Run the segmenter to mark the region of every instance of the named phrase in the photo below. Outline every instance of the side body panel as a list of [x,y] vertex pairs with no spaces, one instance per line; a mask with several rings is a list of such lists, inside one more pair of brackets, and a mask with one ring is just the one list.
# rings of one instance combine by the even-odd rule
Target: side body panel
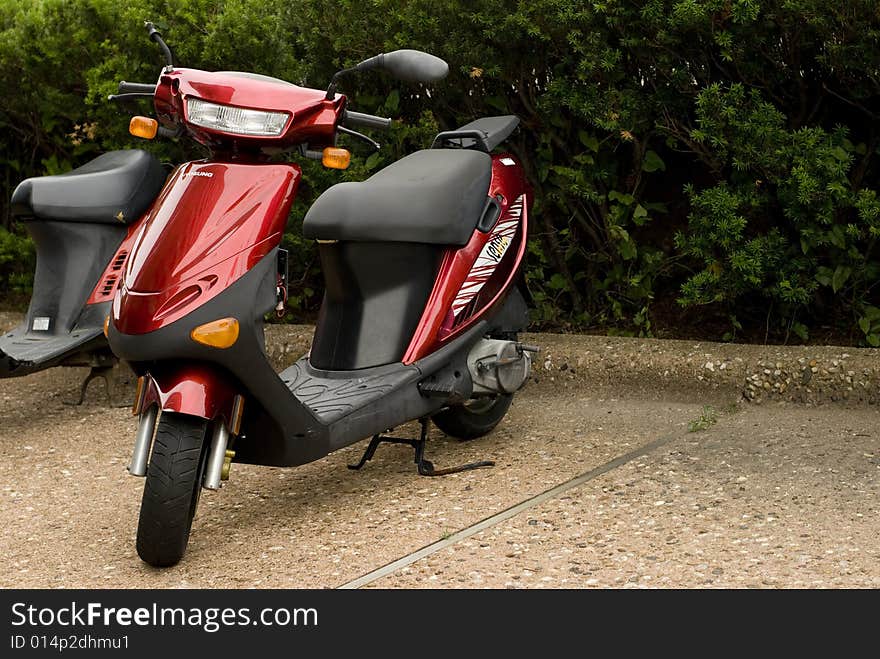
[[111,302],[116,292],[121,286],[126,262],[134,244],[149,215],[149,210],[144,216],[129,226],[126,234],[113,257],[108,264],[91,293],[87,301],[87,305]]
[[486,233],[476,230],[466,246],[456,249],[449,249],[443,257],[439,274],[423,314],[403,359],[404,364],[411,364],[443,346],[482,319],[500,302],[514,280],[522,262],[526,247],[528,210],[531,198],[521,165],[509,154],[493,155],[492,172],[489,195],[497,200],[502,208],[494,227]]
[[184,164],[174,173],[136,239],[126,265],[123,284],[113,304],[113,322],[121,332],[132,335],[149,333],[172,323],[204,304],[240,278],[279,244],[302,172],[295,164],[238,164],[203,161]]
[[[114,352],[131,363],[136,372],[147,375],[146,404],[157,404],[162,409],[208,418],[228,417],[240,385],[223,362],[232,353],[253,364],[263,352],[261,315],[275,304],[275,257],[302,172],[296,165],[226,163],[203,161],[184,164],[175,171],[140,230],[133,235],[122,282],[113,299],[109,340]],[[220,351],[195,344],[188,336],[194,326],[232,313],[239,316],[243,332],[235,351]],[[227,309],[218,309],[211,301],[230,293],[261,263],[256,279],[268,282],[259,292],[250,290]]]

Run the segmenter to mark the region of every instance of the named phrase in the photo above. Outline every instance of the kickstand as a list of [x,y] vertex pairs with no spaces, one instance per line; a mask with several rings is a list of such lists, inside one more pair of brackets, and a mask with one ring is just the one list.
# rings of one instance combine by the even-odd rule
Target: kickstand
[[443,469],[435,469],[433,464],[424,457],[429,419],[423,418],[419,420],[421,425],[421,433],[419,439],[387,437],[380,434],[375,435],[371,440],[359,463],[355,465],[348,465],[348,469],[359,470],[372,459],[379,444],[384,443],[408,445],[414,448],[415,452],[414,462],[417,466],[418,473],[423,476],[441,476],[481,468],[495,466],[494,461],[485,460]]
[[88,375],[86,376],[81,385],[78,400],[74,401],[64,401],[66,404],[78,406],[83,405],[88,386],[93,380],[100,378],[104,380],[108,406],[112,406],[112,388],[110,375],[113,369],[112,365],[108,366],[92,366]]

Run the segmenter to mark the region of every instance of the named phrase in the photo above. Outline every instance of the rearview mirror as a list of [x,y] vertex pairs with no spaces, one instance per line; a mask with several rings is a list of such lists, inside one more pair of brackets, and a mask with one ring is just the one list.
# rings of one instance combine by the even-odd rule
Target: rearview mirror
[[433,82],[445,78],[448,73],[448,64],[443,60],[433,55],[417,50],[403,49],[380,55],[373,59],[380,59],[376,67],[387,71],[400,80],[416,82]]
[[400,80],[414,82],[434,82],[445,78],[448,73],[448,64],[443,60],[430,54],[420,51],[408,49],[402,49],[372,57],[362,61],[354,67],[341,70],[335,73],[327,90],[326,99],[331,100],[335,97],[337,81],[341,75],[375,69],[384,69]]

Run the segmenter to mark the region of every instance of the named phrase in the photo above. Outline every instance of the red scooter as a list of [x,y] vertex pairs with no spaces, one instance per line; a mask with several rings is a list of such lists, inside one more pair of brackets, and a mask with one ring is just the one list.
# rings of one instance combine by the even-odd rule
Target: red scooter
[[[335,75],[328,91],[308,89],[261,75],[176,68],[161,36],[148,26],[168,59],[153,92],[156,112],[166,131],[187,135],[212,149],[212,158],[183,164],[173,173],[136,237],[112,309],[108,336],[111,348],[140,375],[134,412],[140,415],[130,473],[146,477],[136,546],[142,560],[157,567],[176,564],[184,554],[201,488],[218,489],[233,462],[278,466],[300,465],[372,436],[359,469],[383,440],[412,444],[420,474],[434,475],[492,464],[483,462],[438,471],[423,457],[428,419],[451,436],[477,438],[494,428],[529,375],[533,348],[516,341],[527,320],[527,308],[515,285],[526,245],[530,197],[521,166],[512,155],[491,153],[515,128],[519,120],[512,116],[484,118],[437,136],[431,148],[404,157],[363,182],[339,183],[322,194],[304,217],[304,236],[317,240],[326,288],[310,353],[279,374],[271,366],[264,351],[263,315],[282,308],[287,294],[286,254],[279,246],[302,172],[296,164],[271,159],[288,151],[338,169],[348,165],[349,153],[336,145],[340,135],[370,140],[352,127],[388,128],[392,120],[351,111],[335,87],[340,75],[380,68],[403,80],[433,82],[447,75],[447,63],[428,54],[407,49],[379,55]],[[423,423],[420,439],[386,438],[383,431],[415,419]]]

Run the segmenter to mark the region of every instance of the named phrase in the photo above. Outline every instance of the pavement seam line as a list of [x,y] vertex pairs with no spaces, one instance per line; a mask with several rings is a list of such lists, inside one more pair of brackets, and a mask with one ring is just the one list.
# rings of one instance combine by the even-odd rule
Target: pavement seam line
[[519,514],[615,469],[649,453],[679,437],[676,433],[659,438],[562,483],[454,533],[450,536],[425,546],[411,553],[337,587],[339,589],[357,589],[378,580],[433,554],[509,519]]

